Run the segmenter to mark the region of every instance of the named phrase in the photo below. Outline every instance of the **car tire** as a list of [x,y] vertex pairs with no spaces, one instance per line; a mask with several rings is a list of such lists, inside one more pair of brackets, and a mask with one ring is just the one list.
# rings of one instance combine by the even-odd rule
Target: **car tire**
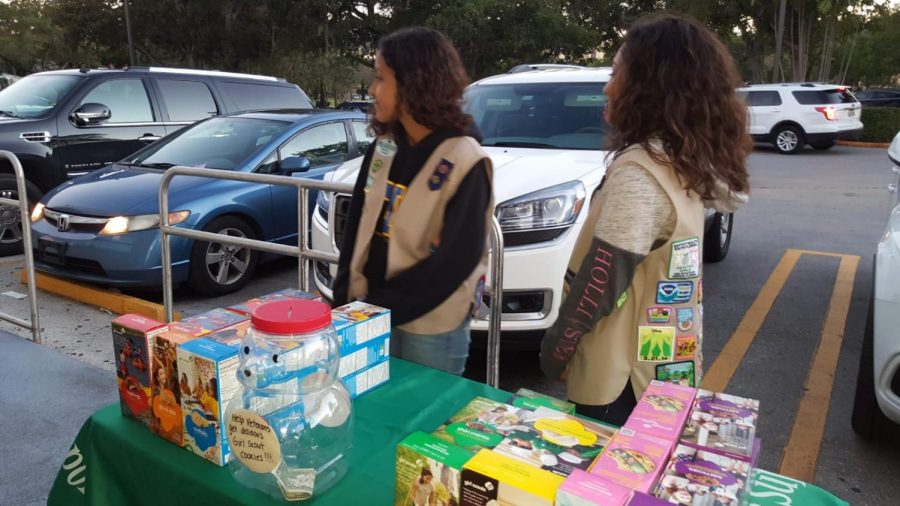
[[[17,206],[0,205],[0,257],[15,255],[23,252],[23,233],[20,210]],[[16,177],[6,174],[0,174],[0,197],[16,200],[18,199],[18,190]],[[30,212],[42,196],[42,192],[32,183],[26,179],[25,183],[29,206]]]
[[711,221],[709,228],[705,231],[704,244],[704,261],[707,263],[714,263],[722,261],[727,255],[730,245],[733,228],[733,213],[720,213],[716,212]]
[[874,342],[874,295],[870,299],[860,356],[856,390],[851,420],[851,425],[854,431],[865,439],[881,442],[887,441],[897,429],[896,425],[882,413],[876,399],[875,391],[873,358]]
[[827,141],[823,142],[819,142],[810,144],[815,150],[819,150],[821,151],[830,149],[836,145],[836,141]]
[[780,154],[795,154],[802,150],[805,145],[805,139],[803,131],[798,127],[791,125],[784,125],[775,130],[772,135],[772,142]]
[[[188,285],[196,291],[208,295],[220,295],[232,293],[244,287],[253,274],[260,254],[252,249],[202,241],[195,241],[191,251]],[[256,239],[256,235],[251,226],[236,216],[221,216],[208,224],[203,230],[207,232],[223,234],[251,239]]]

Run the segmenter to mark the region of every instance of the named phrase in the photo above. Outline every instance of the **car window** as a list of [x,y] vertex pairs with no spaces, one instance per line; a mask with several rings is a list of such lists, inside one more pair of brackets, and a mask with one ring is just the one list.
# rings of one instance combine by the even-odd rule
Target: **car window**
[[848,90],[841,88],[835,88],[824,90],[813,90],[793,91],[792,94],[800,105],[824,105],[854,103],[858,101]]
[[234,102],[241,111],[250,110],[288,108],[310,109],[312,105],[300,89],[295,86],[273,86],[261,84],[230,82],[222,82],[220,85],[224,91]]
[[154,122],[154,117],[147,93],[142,79],[112,79],[98,85],[84,97],[79,105],[90,103],[98,103],[107,106],[111,113],[111,119],[106,123],[131,123]]
[[34,118],[42,116],[54,108],[78,83],[81,78],[75,76],[59,75],[33,75],[22,78],[0,92],[0,116],[27,118]]
[[180,165],[230,170],[234,169],[286,130],[291,123],[281,121],[236,117],[215,117],[186,128],[174,137],[155,143],[147,150],[141,152],[128,162],[146,165],[159,164],[164,168],[171,165]]
[[341,164],[349,158],[348,140],[343,123],[337,122],[315,126],[305,130],[283,145],[280,149],[280,156],[282,160],[291,156],[305,157],[309,159],[311,168],[319,167],[332,164]]
[[171,121],[195,121],[219,114],[219,112],[210,90],[205,83],[197,81],[166,79],[158,79],[158,84]]
[[483,145],[556,149],[577,149],[600,150],[610,129],[603,116],[607,101],[604,91],[605,83],[541,83],[537,84],[512,84],[476,86],[467,91],[465,97],[465,111],[473,117],[483,135]]
[[782,100],[778,91],[750,91],[748,94],[748,102],[750,106],[777,106],[782,104]]
[[352,121],[351,123],[359,152],[362,153],[366,151],[375,139],[375,134],[369,130],[368,123],[360,121]]

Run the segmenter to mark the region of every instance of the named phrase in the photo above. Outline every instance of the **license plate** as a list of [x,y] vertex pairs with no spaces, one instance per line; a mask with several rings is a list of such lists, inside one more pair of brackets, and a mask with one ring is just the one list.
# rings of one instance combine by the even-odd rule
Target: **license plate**
[[52,239],[46,238],[38,238],[38,250],[40,259],[46,262],[58,265],[65,265],[65,254],[66,244],[58,242]]
[[856,113],[855,109],[852,109],[848,110],[848,117],[854,117]]

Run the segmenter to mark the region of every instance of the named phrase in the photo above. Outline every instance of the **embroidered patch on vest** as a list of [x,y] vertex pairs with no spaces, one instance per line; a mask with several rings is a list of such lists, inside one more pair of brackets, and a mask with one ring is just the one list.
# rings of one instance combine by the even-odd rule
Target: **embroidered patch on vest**
[[689,359],[693,359],[696,353],[698,342],[697,337],[693,335],[685,335],[681,336],[678,336],[676,340],[676,353],[675,358],[679,360]]
[[371,174],[376,174],[383,168],[384,164],[383,160],[381,159],[376,159],[372,162],[371,167]]
[[439,190],[443,185],[454,168],[454,164],[443,158],[438,164],[429,180],[428,185],[430,190],[433,191]]
[[681,304],[690,302],[693,291],[693,282],[688,281],[686,282],[658,282],[657,289],[656,304]]
[[653,324],[670,324],[672,320],[673,308],[664,306],[654,306],[647,309],[648,317],[648,323]]
[[638,355],[637,360],[643,362],[670,362],[674,360],[675,335],[675,327],[638,326]]
[[674,383],[682,386],[695,387],[695,365],[693,361],[684,361],[667,364],[661,364],[656,366],[656,379],[661,381]]
[[385,196],[380,219],[376,227],[375,234],[388,238],[390,238],[394,215],[397,211],[407,191],[407,187],[388,181],[387,183]]
[[628,298],[627,292],[623,292],[616,302],[616,307],[617,309],[621,309],[625,304],[627,302]]
[[693,326],[694,319],[693,308],[677,308],[677,325],[679,330],[683,332],[689,331]]
[[688,279],[700,277],[700,239],[695,237],[686,240],[678,241],[672,243],[672,247],[669,264],[668,277],[671,279]]
[[697,296],[697,301],[698,305],[702,304],[703,300],[703,283],[702,279],[698,281]]
[[376,148],[378,154],[384,157],[390,157],[394,155],[397,151],[397,146],[392,140],[386,139],[381,139],[377,141]]

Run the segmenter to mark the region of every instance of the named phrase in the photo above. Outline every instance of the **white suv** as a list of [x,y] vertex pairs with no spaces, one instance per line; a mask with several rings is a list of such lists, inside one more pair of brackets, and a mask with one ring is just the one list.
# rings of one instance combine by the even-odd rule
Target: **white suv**
[[862,132],[861,105],[846,87],[833,85],[808,83],[788,84],[754,85],[742,88],[737,91],[746,95],[750,118],[750,133],[755,141],[772,143],[781,154],[793,154],[801,151],[807,143],[817,150],[828,150],[839,140],[856,140]]
[[[547,68],[490,77],[472,84],[466,92],[466,111],[473,116],[484,137],[482,144],[492,159],[494,167],[495,214],[502,227],[505,242],[502,328],[505,341],[516,340],[532,344],[540,343],[537,336],[554,323],[560,305],[563,281],[568,262],[592,196],[605,173],[607,152],[600,149],[609,130],[602,116],[607,102],[603,90],[610,76],[610,68]],[[349,196],[336,195],[332,211],[330,196],[321,191],[312,222],[312,242],[315,249],[329,251],[339,245],[349,204]],[[707,237],[706,261],[718,261],[725,257],[730,243],[733,217],[711,212],[706,216],[711,232]],[[354,183],[361,163],[360,158],[346,164],[326,176],[326,180]],[[328,298],[334,268],[318,262],[314,271],[317,288]],[[336,239],[334,243],[328,232],[329,215],[333,210]],[[478,319],[473,322],[474,331],[487,331],[487,320]],[[490,304],[490,287],[486,288],[485,299]]]

